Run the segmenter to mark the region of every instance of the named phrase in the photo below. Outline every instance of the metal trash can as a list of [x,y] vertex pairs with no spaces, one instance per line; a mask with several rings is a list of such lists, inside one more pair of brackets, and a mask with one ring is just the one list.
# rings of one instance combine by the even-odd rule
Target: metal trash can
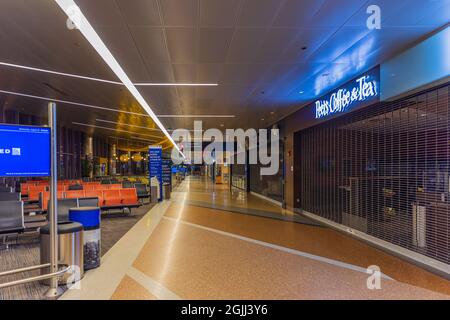
[[159,196],[158,195],[158,187],[156,186],[150,186],[150,199],[151,203],[157,203],[158,201]]
[[[83,227],[80,223],[74,222],[60,222],[58,225],[58,262],[60,266],[71,267],[70,271],[59,277],[58,282],[61,285],[69,284],[68,282],[74,283],[80,280],[84,275],[83,252]],[[46,226],[40,228],[40,258],[41,264],[45,264],[50,263],[50,228],[48,223]],[[50,273],[50,268],[41,268],[41,274],[46,274]],[[41,284],[50,285],[51,280],[49,279],[41,280]]]
[[165,183],[164,185],[163,183],[162,191],[163,195],[163,199],[166,200],[170,199],[171,195],[171,185],[167,183]]
[[82,224],[84,231],[84,269],[89,270],[100,266],[101,250],[101,239],[100,218],[101,210],[97,207],[80,207],[78,208],[73,208],[69,209],[69,220],[80,223]]

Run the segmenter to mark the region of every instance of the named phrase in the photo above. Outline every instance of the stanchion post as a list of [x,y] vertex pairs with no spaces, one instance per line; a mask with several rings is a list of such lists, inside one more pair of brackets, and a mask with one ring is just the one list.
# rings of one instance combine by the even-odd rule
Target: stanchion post
[[[51,166],[50,189],[50,202],[48,218],[50,227],[50,273],[56,273],[58,270],[58,239],[57,228],[58,224],[57,217],[57,133],[56,110],[56,105],[53,101],[48,104],[48,112],[49,126],[51,130]],[[51,283],[50,287],[44,295],[48,298],[56,298],[62,294],[62,290],[58,285],[58,276],[51,277]]]

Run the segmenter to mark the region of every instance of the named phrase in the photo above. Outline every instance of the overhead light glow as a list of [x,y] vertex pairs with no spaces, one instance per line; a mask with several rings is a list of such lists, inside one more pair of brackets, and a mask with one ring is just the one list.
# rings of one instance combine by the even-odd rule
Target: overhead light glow
[[[77,28],[99,54],[102,58],[134,97],[146,112],[150,115],[153,120],[169,140],[182,156],[185,159],[184,155],[164,126],[131,81],[127,75],[98,35],[84,15],[81,10],[78,10]],[[73,0],[55,0],[68,17],[70,19],[74,8],[79,8]]]

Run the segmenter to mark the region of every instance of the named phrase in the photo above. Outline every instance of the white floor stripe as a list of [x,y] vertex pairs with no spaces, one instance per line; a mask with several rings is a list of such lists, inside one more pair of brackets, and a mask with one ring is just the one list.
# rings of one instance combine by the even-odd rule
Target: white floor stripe
[[[216,233],[245,241],[267,247],[310,259],[318,261],[336,266],[354,271],[361,272],[367,274],[367,269],[357,266],[339,261],[331,259],[292,249],[269,243],[245,237],[231,233],[207,227],[196,224],[191,223],[177,219],[164,216],[163,219],[169,220],[186,225]],[[382,273],[383,278],[396,281],[388,276]]]
[[132,278],[145,288],[152,294],[156,297],[161,300],[182,300],[181,298],[171,291],[142,272],[133,267],[132,266],[126,274]]
[[110,299],[122,279],[129,269],[163,216],[171,202],[163,202],[155,206],[124,235],[101,259],[101,265],[99,268],[86,272],[84,278],[80,281],[81,289],[68,290],[60,299],[65,300],[105,300]]

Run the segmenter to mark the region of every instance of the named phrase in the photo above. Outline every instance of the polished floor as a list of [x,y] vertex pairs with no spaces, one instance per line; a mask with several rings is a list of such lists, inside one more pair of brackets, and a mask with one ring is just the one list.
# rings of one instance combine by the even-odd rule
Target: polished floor
[[[244,192],[194,179],[186,179],[174,193],[171,200],[160,203],[147,213],[102,259],[102,267],[87,273],[81,284],[81,288],[67,291],[61,299],[293,299],[450,299],[450,281],[444,279],[411,264],[342,234],[324,227],[227,211],[225,206],[247,208],[277,213],[281,215],[293,215],[271,203]],[[367,268],[374,265],[380,268],[382,275],[379,289],[369,289]],[[210,207],[194,205],[199,202],[210,203]],[[214,205],[221,207],[214,210]]]
[[[4,249],[0,249],[0,272],[36,265],[40,264],[40,250],[39,237],[37,232],[33,232],[22,235],[18,239],[14,238],[7,240],[10,245],[8,250]],[[153,204],[147,204],[141,207],[133,209],[131,215],[121,213],[112,211],[107,214],[102,214],[101,225],[101,250],[102,254],[106,253],[153,207]],[[32,282],[24,284],[0,289],[0,300],[39,300],[44,299],[44,295],[48,287],[38,282]],[[40,271],[36,270],[0,278],[1,283],[18,280],[27,277],[38,276]],[[45,221],[36,226],[42,226],[46,224]],[[28,223],[26,227],[31,227]]]

